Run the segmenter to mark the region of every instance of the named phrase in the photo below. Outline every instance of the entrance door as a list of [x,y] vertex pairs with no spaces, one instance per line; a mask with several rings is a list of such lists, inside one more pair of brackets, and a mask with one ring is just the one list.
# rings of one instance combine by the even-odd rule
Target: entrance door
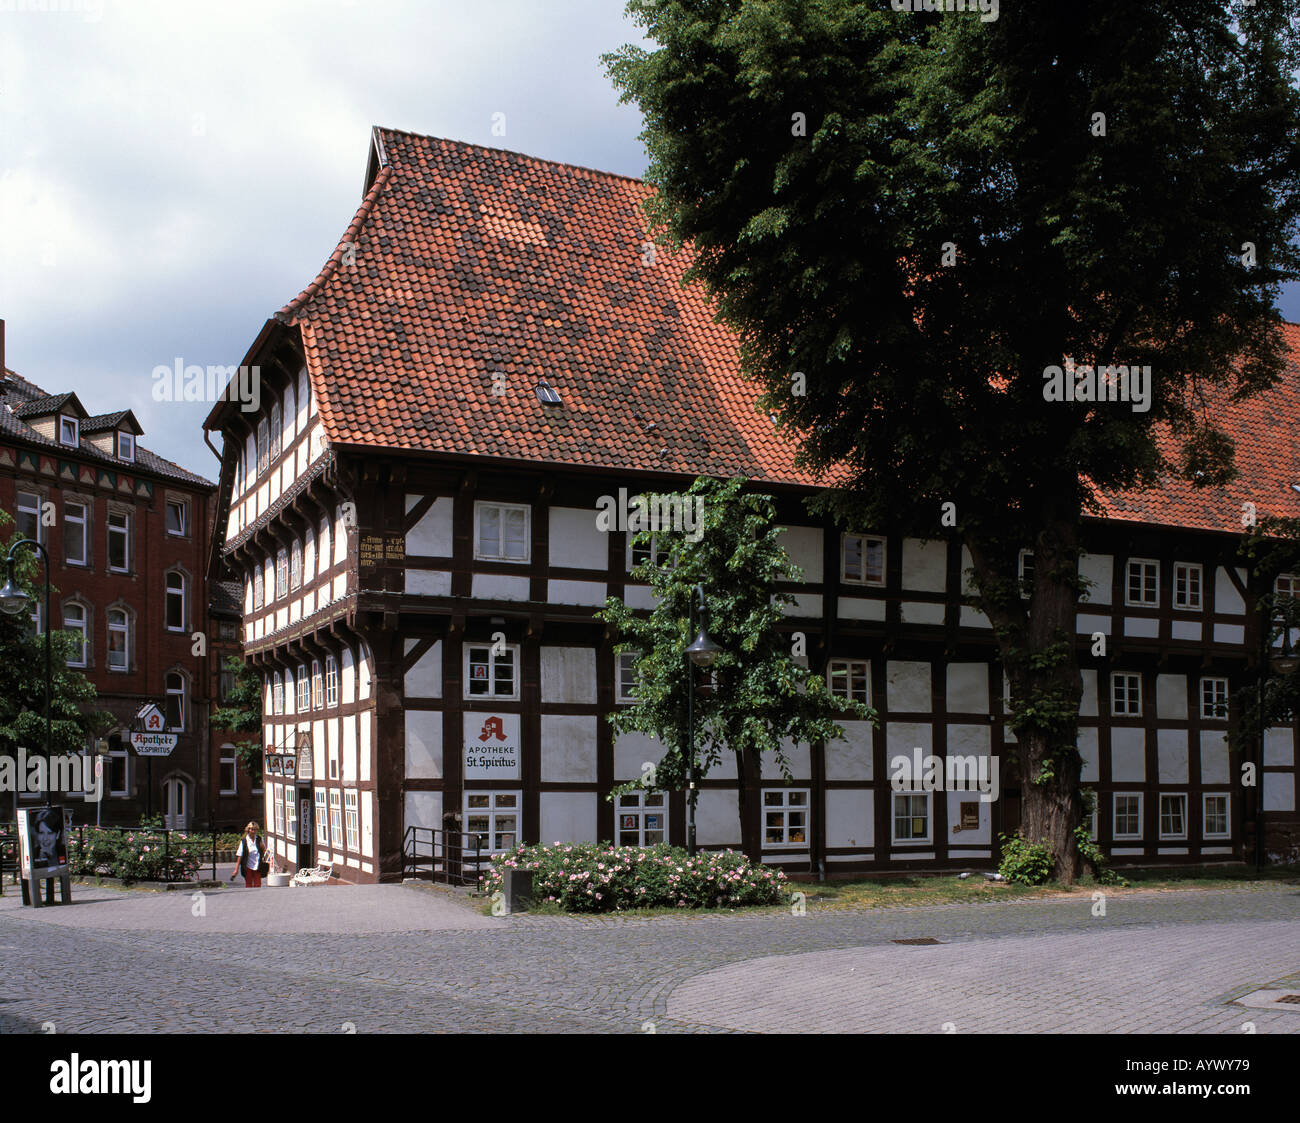
[[163,787],[164,819],[164,826],[170,829],[186,829],[189,825],[189,785],[183,778],[173,777],[166,780]]
[[298,822],[298,866],[301,869],[313,867],[312,848],[314,833],[312,823],[312,787],[307,785],[297,787],[297,795],[299,807]]

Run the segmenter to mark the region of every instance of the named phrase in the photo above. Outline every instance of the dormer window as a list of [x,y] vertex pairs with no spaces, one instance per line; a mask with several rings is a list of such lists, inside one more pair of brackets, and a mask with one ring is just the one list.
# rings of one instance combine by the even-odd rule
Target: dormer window
[[537,397],[542,404],[550,406],[557,406],[562,404],[561,398],[558,392],[545,380],[540,380],[536,389]]
[[133,463],[135,447],[133,435],[129,433],[119,431],[117,434],[117,455],[119,459]]
[[73,447],[77,447],[79,443],[78,422],[75,418],[59,415],[59,440],[61,444]]

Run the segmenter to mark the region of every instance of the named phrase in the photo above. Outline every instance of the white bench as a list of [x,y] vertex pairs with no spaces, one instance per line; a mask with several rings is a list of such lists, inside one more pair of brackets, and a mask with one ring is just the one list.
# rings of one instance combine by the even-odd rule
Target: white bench
[[301,869],[293,875],[289,883],[291,887],[322,884],[327,882],[332,878],[333,863],[328,863],[313,868]]

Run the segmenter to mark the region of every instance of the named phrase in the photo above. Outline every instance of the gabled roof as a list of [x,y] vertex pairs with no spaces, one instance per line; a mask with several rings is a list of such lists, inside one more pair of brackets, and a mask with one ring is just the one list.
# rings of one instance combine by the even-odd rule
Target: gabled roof
[[[376,128],[363,200],[334,254],[313,281],[265,327],[253,351],[286,327],[298,330],[327,439],[346,446],[617,470],[750,476],[758,480],[812,486],[822,482],[794,469],[794,449],[754,405],[758,389],[740,377],[737,338],[714,319],[715,308],[700,287],[679,284],[691,256],[651,245],[640,206],[652,189],[636,180],[496,149]],[[1300,434],[1300,327],[1285,326],[1291,357],[1282,383],[1272,392],[1245,404],[1220,401],[1218,419],[1236,441],[1242,479],[1226,488],[1202,490],[1174,481],[1152,492],[1111,494],[1103,499],[1104,518],[1241,533],[1242,502],[1254,502],[1259,513],[1300,515]],[[543,379],[560,395],[562,405],[544,405],[535,390]],[[219,425],[220,405],[206,424]]]
[[14,415],[21,419],[35,419],[60,413],[69,413],[75,415],[78,419],[87,417],[87,413],[73,392],[67,392],[57,395],[44,395],[26,400],[13,409]]
[[104,414],[96,415],[83,420],[80,427],[82,433],[89,434],[110,430],[126,430],[137,436],[142,435],[144,431],[130,409]]

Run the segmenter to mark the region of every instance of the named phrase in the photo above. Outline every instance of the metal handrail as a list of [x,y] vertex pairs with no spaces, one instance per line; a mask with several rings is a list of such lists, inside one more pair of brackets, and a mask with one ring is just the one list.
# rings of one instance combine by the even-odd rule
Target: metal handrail
[[475,885],[483,873],[483,847],[485,839],[482,834],[464,831],[408,826],[405,831],[403,845],[403,877],[461,885]]

